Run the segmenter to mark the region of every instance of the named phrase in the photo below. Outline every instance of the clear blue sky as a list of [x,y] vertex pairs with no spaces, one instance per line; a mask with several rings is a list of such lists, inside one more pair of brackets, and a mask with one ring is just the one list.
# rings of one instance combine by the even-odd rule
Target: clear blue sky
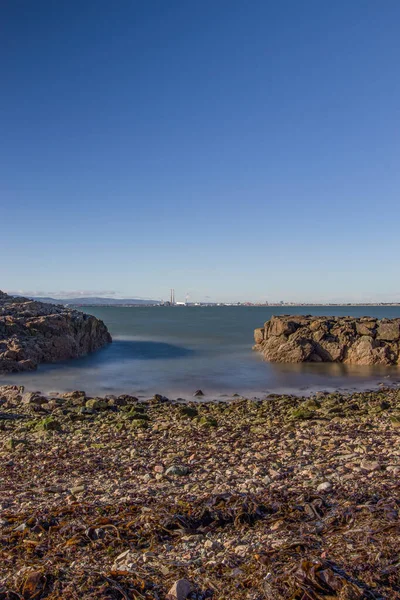
[[93,292],[113,291],[119,295],[166,298],[173,286],[179,300],[189,291],[193,300],[272,300],[400,299],[399,265],[400,249],[400,2],[396,0],[306,0],[217,0],[85,0],[4,0],[1,5],[0,182],[1,256],[0,289],[49,292],[82,290]]

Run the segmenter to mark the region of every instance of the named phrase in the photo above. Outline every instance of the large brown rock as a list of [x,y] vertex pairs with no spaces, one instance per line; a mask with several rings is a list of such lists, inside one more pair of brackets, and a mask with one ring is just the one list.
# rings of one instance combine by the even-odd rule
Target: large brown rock
[[381,321],[368,317],[357,318],[349,317],[321,317],[284,315],[272,317],[262,328],[255,331],[255,349],[261,352],[266,360],[274,362],[341,362],[350,364],[369,365],[385,365],[400,364],[400,319],[385,319]]
[[111,337],[104,323],[93,316],[74,310],[68,309],[63,306],[38,302],[19,297],[12,297],[0,291],[0,372],[16,372],[35,369],[40,362],[55,362],[71,358],[76,358],[98,349],[111,342]]
[[389,321],[382,322],[379,324],[377,332],[377,339],[388,341],[394,341],[399,339],[400,335],[400,329],[399,324],[400,326],[399,320],[393,320]]
[[282,336],[272,336],[263,343],[263,352],[265,357],[272,362],[280,362],[299,363],[308,361],[314,349],[312,343],[303,338],[298,338],[297,340],[289,341]]
[[257,344],[261,343],[264,339],[264,328],[259,328],[254,331],[254,337],[256,344]]

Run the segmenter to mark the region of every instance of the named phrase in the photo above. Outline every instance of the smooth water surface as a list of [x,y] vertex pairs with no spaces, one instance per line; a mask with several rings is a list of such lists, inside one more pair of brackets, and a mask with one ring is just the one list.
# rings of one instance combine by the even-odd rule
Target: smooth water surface
[[190,397],[196,389],[202,389],[209,398],[237,393],[255,396],[279,392],[303,394],[316,390],[370,388],[380,382],[400,382],[400,368],[350,367],[337,364],[307,364],[295,365],[273,364],[263,361],[260,355],[252,350],[254,329],[260,326],[274,314],[295,314],[372,316],[393,318],[400,317],[400,307],[301,307],[87,307],[86,311],[104,320],[113,336],[113,344],[86,357],[52,365],[43,365],[35,372],[0,377],[0,383],[20,383],[28,388],[45,392],[81,389],[91,394],[128,393],[144,396],[159,393],[175,397]]

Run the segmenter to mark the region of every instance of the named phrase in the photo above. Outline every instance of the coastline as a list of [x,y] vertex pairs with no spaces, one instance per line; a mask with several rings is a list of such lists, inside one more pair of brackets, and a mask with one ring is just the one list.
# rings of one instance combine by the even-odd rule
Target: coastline
[[158,395],[144,403],[127,394],[116,398],[89,398],[78,392],[48,398],[10,388],[0,408],[0,523],[0,558],[4,567],[0,580],[0,597],[32,588],[37,598],[46,597],[80,598],[164,598],[175,581],[186,578],[195,591],[191,598],[245,599],[254,598],[280,599],[318,597],[319,586],[332,597],[400,599],[400,579],[398,570],[400,473],[400,389],[386,387],[372,392],[317,394],[310,398],[277,395],[261,400],[237,398],[229,402],[206,403],[200,396],[183,405]]
[[[343,395],[378,391],[382,388],[400,388],[400,370],[397,366],[380,368],[375,366],[372,376],[370,369],[361,367],[359,373],[354,368],[349,376],[348,370],[342,375],[333,375],[328,378],[325,372],[319,375],[318,370],[319,365],[299,365],[281,364],[276,366],[281,370],[279,382],[268,387],[213,387],[213,382],[197,381],[204,394],[202,401],[213,402],[230,401],[239,397],[257,400],[265,400],[271,395],[291,396],[299,398],[312,396],[321,392],[336,393]],[[66,373],[65,364],[61,363],[53,365],[41,365],[37,371],[22,374],[0,375],[0,389],[7,386],[22,386],[26,392],[40,391],[44,396],[60,396],[74,392],[77,388],[87,390],[90,397],[117,396],[127,394],[137,397],[141,401],[147,401],[160,392],[172,401],[179,399],[188,402],[195,400],[196,385],[192,385],[189,380],[185,385],[170,387],[161,384],[135,387],[121,383],[116,385],[110,380],[104,385],[84,385],[88,382],[77,382],[73,373],[70,380],[66,379],[66,385],[53,385],[53,381],[59,381],[58,372]],[[340,370],[343,365],[331,364],[327,367]],[[47,383],[47,373],[56,372]],[[295,373],[298,366],[298,378],[290,379]],[[72,367],[75,361],[68,361],[67,366]],[[303,375],[310,377],[303,380]]]

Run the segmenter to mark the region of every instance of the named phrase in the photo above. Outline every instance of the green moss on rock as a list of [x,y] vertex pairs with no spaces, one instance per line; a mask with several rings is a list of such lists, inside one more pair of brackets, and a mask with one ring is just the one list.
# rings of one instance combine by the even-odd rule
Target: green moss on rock
[[106,400],[99,398],[92,398],[88,400],[87,400],[85,404],[86,407],[90,409],[99,410],[104,410],[108,408],[108,403]]
[[201,426],[206,427],[217,427],[218,425],[218,421],[214,418],[210,416],[204,416],[200,418],[199,423]]
[[52,431],[61,431],[62,429],[61,423],[58,420],[51,416],[49,416],[42,420],[37,424],[37,430]]
[[180,414],[185,417],[193,418],[197,416],[198,416],[198,412],[196,408],[188,406],[182,406],[180,409]]

